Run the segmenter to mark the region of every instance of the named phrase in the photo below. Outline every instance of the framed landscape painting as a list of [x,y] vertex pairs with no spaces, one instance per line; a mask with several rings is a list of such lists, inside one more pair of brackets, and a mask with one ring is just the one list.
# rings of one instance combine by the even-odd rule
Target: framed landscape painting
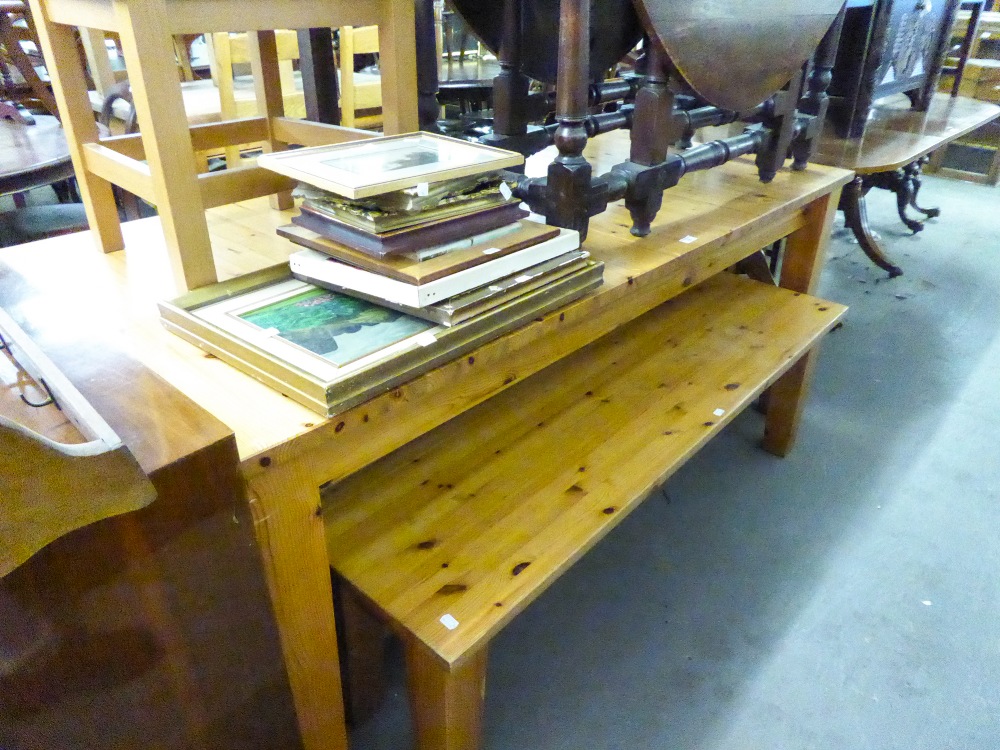
[[363,367],[369,363],[420,343],[411,339],[434,328],[434,324],[356,298],[323,289],[295,279],[288,280],[233,298],[207,305],[194,311],[195,316],[319,376],[332,378]]
[[292,277],[287,263],[224,282],[202,287],[174,300],[159,302],[161,322],[170,331],[321,414],[331,416],[393,388],[496,337],[577,298],[600,283],[600,276],[584,279],[576,286],[536,290],[469,320],[450,327],[304,282]]

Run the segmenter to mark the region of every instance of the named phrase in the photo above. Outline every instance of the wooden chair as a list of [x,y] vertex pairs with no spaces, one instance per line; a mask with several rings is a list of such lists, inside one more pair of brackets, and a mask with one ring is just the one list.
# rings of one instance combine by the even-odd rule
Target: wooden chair
[[1,0],[0,5],[0,45],[4,57],[8,58],[24,82],[18,83],[14,81],[3,59],[0,59],[0,71],[2,75],[3,91],[0,95],[0,101],[7,99],[24,99],[36,101],[52,115],[58,116],[56,102],[48,85],[43,82],[35,70],[35,63],[22,46],[22,42],[30,42],[38,49],[30,10],[26,4],[20,0]]
[[112,67],[108,46],[108,37],[104,31],[81,26],[78,30],[81,45],[86,59],[86,72],[89,76],[92,84],[91,100],[95,107],[99,107],[103,98],[111,88],[127,78],[127,71],[121,68],[116,70]]
[[[204,209],[261,196],[277,194],[274,205],[290,206],[290,180],[256,166],[198,175],[195,152],[262,141],[267,149],[285,149],[289,144],[318,145],[370,137],[367,132],[286,118],[282,99],[275,27],[303,29],[372,24],[380,26],[385,132],[394,134],[418,129],[413,6],[388,0],[330,0],[321,4],[304,0],[277,0],[267,3],[224,0],[196,3],[178,0],[31,0],[42,48],[52,67],[52,84],[61,111],[91,228],[100,247],[109,252],[125,247],[110,185],[115,183],[157,206],[164,231],[173,281],[178,291],[200,287],[218,280]],[[180,89],[172,36],[176,34],[248,31],[250,54],[261,73],[254,82],[264,115],[189,128]],[[141,134],[99,138],[72,29],[77,25],[119,33]]]
[[[981,17],[986,0],[962,0],[959,7],[963,11],[968,11],[970,16],[965,25],[960,44],[951,51],[957,54],[946,59],[946,63],[942,68],[942,77],[953,76],[951,91],[951,97],[959,96],[962,81],[966,67],[970,57],[974,57],[973,50],[978,47],[979,35],[978,31]],[[954,27],[952,37],[956,36]],[[959,26],[957,20],[955,26]]]
[[[263,114],[254,89],[240,86],[237,81],[235,65],[250,65],[252,74],[259,75],[254,69],[247,34],[235,34],[227,32],[217,32],[207,36],[209,50],[212,79],[217,89],[220,119],[224,121]],[[304,97],[300,85],[296,84],[292,63],[299,58],[297,35],[293,30],[279,30],[275,34],[280,84],[283,106],[286,116],[301,118],[305,115]],[[230,146],[224,149],[228,168],[237,168],[240,164],[240,147]]]
[[[356,55],[379,53],[378,26],[356,27],[346,26],[339,29],[340,49],[340,58],[339,62],[341,101],[341,124],[346,127],[355,127],[358,123],[357,112],[362,111],[381,110],[382,104],[381,77],[354,71]],[[366,124],[375,124],[370,120],[366,120]]]

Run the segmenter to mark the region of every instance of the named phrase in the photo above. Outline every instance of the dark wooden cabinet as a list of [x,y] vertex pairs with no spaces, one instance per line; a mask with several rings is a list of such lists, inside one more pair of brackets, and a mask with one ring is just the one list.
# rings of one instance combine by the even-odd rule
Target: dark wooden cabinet
[[830,116],[841,137],[858,137],[862,134],[872,103],[877,99],[893,94],[906,93],[917,110],[925,110],[937,85],[960,0],[848,0],[845,21],[830,88]]

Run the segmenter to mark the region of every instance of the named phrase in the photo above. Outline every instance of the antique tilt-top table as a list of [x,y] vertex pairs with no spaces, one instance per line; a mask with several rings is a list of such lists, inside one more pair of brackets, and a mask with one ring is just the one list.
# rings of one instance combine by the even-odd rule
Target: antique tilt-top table
[[939,214],[937,209],[921,209],[917,203],[921,182],[921,170],[930,153],[1000,116],[1000,106],[980,100],[938,93],[933,95],[929,108],[924,112],[912,110],[905,96],[889,97],[876,104],[860,138],[839,138],[828,120],[813,160],[817,163],[853,170],[857,176],[843,191],[841,205],[846,221],[866,255],[878,266],[889,272],[891,278],[904,272],[886,256],[868,224],[864,197],[874,186],[895,192],[900,219],[915,233],[923,228],[922,222],[907,216],[907,209],[915,209],[932,218]]
[[[791,447],[815,359],[812,347],[844,311],[840,305],[808,305],[810,321],[765,316],[769,298],[791,310],[807,307],[794,299],[815,290],[841,188],[852,176],[842,169],[812,166],[801,172],[782,170],[771,184],[760,184],[752,162],[741,160],[688,177],[668,193],[649,237],[631,237],[629,213],[619,204],[594,219],[584,248],[606,264],[605,284],[586,297],[363,404],[326,419],[161,329],[155,301],[176,295],[157,218],[124,223],[125,250],[100,254],[86,234],[59,237],[0,251],[0,303],[23,328],[51,348],[75,335],[72,320],[84,310],[87,323],[108,332],[107,340],[153,372],[234,433],[303,743],[309,749],[346,747],[346,740],[327,544],[320,486],[340,480],[514,385],[544,377],[540,371],[610,333],[631,331],[629,323],[715,276],[726,290],[731,283],[717,274],[781,238],[787,238],[780,284],[791,292],[759,286],[762,297],[750,325],[779,342],[759,353],[741,348],[738,321],[727,320],[720,351],[741,361],[749,379],[721,387],[712,378],[726,378],[725,357],[711,366],[718,374],[694,382],[719,409],[682,437],[674,458],[658,470],[666,476],[767,386],[771,386],[764,447],[781,455]],[[260,200],[220,207],[208,212],[219,275],[227,278],[282,261],[295,248],[273,234],[289,215],[265,210]],[[135,432],[114,402],[127,396],[128,383],[96,394],[91,383],[88,392],[127,444]],[[594,138],[587,155],[599,168],[610,166],[627,151],[627,133]],[[166,430],[177,430],[169,413],[153,412]],[[709,332],[717,307],[702,314]],[[621,498],[623,509],[643,498],[631,495]],[[59,360],[72,380],[86,378]]]

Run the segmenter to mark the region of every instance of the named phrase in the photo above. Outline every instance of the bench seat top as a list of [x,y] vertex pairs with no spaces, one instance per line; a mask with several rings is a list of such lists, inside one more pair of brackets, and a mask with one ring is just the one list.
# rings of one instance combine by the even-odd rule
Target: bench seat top
[[397,626],[411,632],[451,668],[476,651],[602,537],[712,436],[815,344],[845,312],[845,307],[723,272],[325,490],[323,509],[330,565]]

